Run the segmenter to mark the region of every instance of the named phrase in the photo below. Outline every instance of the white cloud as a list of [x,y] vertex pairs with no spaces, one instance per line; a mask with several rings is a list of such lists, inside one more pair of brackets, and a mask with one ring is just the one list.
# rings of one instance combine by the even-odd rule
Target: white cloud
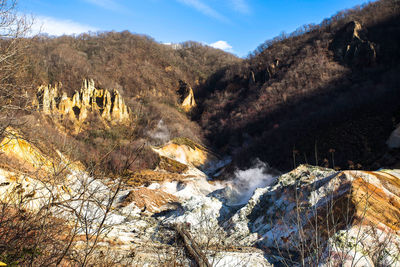
[[39,33],[46,33],[50,35],[60,36],[65,34],[67,35],[83,33],[84,32],[95,31],[99,30],[94,27],[88,25],[84,25],[70,20],[61,20],[56,18],[41,16],[37,16],[31,29],[31,35],[35,35]]
[[206,15],[217,19],[224,22],[229,22],[229,20],[224,16],[211,7],[200,0],[177,0],[177,1],[193,8]]
[[216,42],[215,42],[209,45],[211,46],[211,47],[223,50],[229,52],[233,52],[232,46],[225,41],[221,40]]
[[98,6],[105,9],[117,11],[123,10],[123,7],[120,5],[114,0],[84,0],[84,1]]
[[246,1],[247,0],[230,0],[232,6],[234,10],[235,10],[241,13],[248,14],[250,13],[250,8]]

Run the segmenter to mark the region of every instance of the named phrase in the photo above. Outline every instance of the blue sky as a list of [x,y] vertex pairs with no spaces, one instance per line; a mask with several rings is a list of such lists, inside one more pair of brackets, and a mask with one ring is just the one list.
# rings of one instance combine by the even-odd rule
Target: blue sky
[[54,35],[70,34],[91,31],[119,31],[128,30],[133,33],[147,34],[159,42],[166,43],[176,43],[191,40],[205,43],[243,57],[253,50],[261,43],[278,35],[283,31],[290,33],[300,26],[309,23],[317,23],[341,10],[365,3],[365,0],[19,0],[19,6],[20,12],[31,14],[36,18],[34,29]]

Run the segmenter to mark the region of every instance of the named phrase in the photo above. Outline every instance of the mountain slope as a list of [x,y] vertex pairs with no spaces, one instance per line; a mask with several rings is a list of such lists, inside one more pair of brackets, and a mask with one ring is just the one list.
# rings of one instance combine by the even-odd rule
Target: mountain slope
[[[136,169],[154,168],[158,158],[152,151],[149,145],[161,145],[176,137],[187,137],[199,143],[204,141],[200,127],[187,116],[196,104],[192,88],[199,85],[220,68],[241,60],[233,55],[195,42],[185,42],[175,47],[158,43],[149,37],[130,33],[126,31],[120,33],[112,32],[56,37],[40,36],[26,39],[24,53],[19,62],[24,68],[16,68],[12,82],[24,92],[12,91],[14,95],[24,95],[24,104],[18,104],[25,112],[19,112],[15,115],[22,124],[17,126],[35,140],[45,140],[51,146],[65,152],[66,143],[69,151],[88,167],[94,163],[109,172],[117,172],[134,151],[141,153],[131,168]],[[131,116],[129,123],[119,124],[109,120],[105,122],[101,118],[112,112],[114,103],[122,103],[125,116]],[[81,102],[85,102],[85,110],[94,108],[101,113],[79,114],[82,108]],[[96,97],[90,93],[86,97],[84,93],[89,91],[99,95]],[[79,125],[73,116],[79,116]],[[64,131],[68,133],[63,142]],[[88,80],[91,90],[87,90]],[[100,155],[108,155],[105,159]],[[117,102],[113,101],[118,96]],[[110,104],[103,107],[104,103]]]
[[305,26],[289,36],[282,35],[261,45],[253,55],[243,62],[226,68],[214,74],[195,94],[200,97],[198,113],[196,117],[212,145],[224,153],[232,153],[238,164],[243,166],[249,163],[248,158],[259,158],[282,170],[287,170],[300,163],[327,164],[346,168],[360,163],[365,168],[380,168],[379,160],[388,152],[385,143],[398,120],[398,103],[400,99],[398,74],[399,70],[400,9],[398,1],[383,0],[350,10],[341,12],[318,25]]
[[[189,42],[175,48],[159,44],[147,37],[123,33],[103,33],[73,37],[23,39],[22,45],[29,44],[28,49],[14,60],[23,68],[15,67],[6,78],[0,77],[0,258],[9,265],[28,266],[118,266],[122,265],[153,266],[281,266],[342,266],[392,266],[398,264],[400,251],[400,169],[364,170],[395,164],[399,158],[400,128],[392,135],[394,149],[389,150],[385,142],[400,119],[399,104],[400,37],[399,1],[383,0],[339,14],[317,26],[310,25],[289,36],[281,36],[260,46],[252,56],[244,60],[212,48]],[[357,169],[344,171],[302,164],[282,175],[258,159],[252,169],[237,169],[250,164],[258,157],[278,169],[290,169],[303,162]],[[9,40],[0,38],[0,56],[5,46]],[[226,166],[231,160],[233,154],[232,174]],[[222,177],[219,181],[210,179],[211,175]]]

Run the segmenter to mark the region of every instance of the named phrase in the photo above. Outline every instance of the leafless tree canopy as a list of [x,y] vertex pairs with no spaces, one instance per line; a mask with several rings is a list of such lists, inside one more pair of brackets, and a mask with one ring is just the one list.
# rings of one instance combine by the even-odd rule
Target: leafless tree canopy
[[[376,163],[387,153],[385,141],[399,121],[398,104],[400,97],[398,89],[399,49],[397,42],[399,38],[399,1],[381,0],[348,10],[342,11],[317,25],[305,25],[291,34],[283,33],[275,39],[267,41],[256,49],[246,60],[215,73],[195,92],[199,106],[199,113],[196,117],[213,146],[220,149],[221,153],[232,153],[236,155],[236,162],[244,167],[249,162],[248,157],[257,157],[282,170],[290,170],[293,166],[293,151],[298,151],[297,163],[323,164],[324,160],[330,157],[329,149],[336,149],[335,164],[342,168],[349,168],[348,160],[370,169],[380,168]],[[335,40],[346,39],[342,34],[357,22],[362,27],[364,41],[369,42],[375,49],[376,56],[371,63],[366,54],[360,54],[356,62],[352,64],[342,59],[334,48]]]

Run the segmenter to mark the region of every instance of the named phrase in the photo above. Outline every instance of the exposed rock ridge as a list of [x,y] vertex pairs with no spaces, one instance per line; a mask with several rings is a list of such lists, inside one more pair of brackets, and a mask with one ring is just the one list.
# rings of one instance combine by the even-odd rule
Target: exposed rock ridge
[[274,76],[276,72],[280,62],[279,61],[278,59],[275,59],[273,62],[268,65],[267,70],[265,74],[265,81],[269,80],[270,79]]
[[196,105],[194,94],[193,90],[190,85],[183,81],[179,81],[180,86],[178,91],[179,97],[180,95],[181,106],[185,112],[190,112]]
[[375,44],[369,41],[366,35],[366,31],[358,21],[352,21],[349,23],[337,33],[331,45],[331,49],[335,52],[335,56],[341,61],[343,61],[347,64],[352,65],[362,66],[366,66],[370,65],[374,63],[376,59],[376,51]]
[[62,84],[60,83],[54,86],[50,85],[43,85],[38,88],[37,97],[35,103],[40,111],[41,110],[48,115],[59,115],[63,118],[68,118],[72,120],[83,121],[88,117],[89,112],[98,112],[104,120],[108,121],[114,124],[119,123],[126,123],[130,121],[131,110],[126,105],[123,99],[116,89],[111,92],[106,89],[96,89],[93,80],[84,80],[82,87],[79,91],[75,91],[72,97],[68,97],[66,93],[61,91]]
[[182,108],[187,112],[191,110],[192,108],[196,106],[196,104],[193,91],[191,87],[189,88],[189,92],[188,94],[182,103]]
[[194,167],[202,170],[211,169],[213,164],[218,161],[218,157],[206,148],[187,138],[180,137],[172,140],[166,144],[160,147],[154,147],[153,150],[157,152],[161,157],[165,157],[172,160],[185,165]]
[[[375,251],[382,238],[391,238],[391,243],[387,248],[387,259],[393,263],[398,261],[398,245],[400,241],[400,227],[399,223],[400,215],[400,170],[383,170],[371,172],[365,171],[347,171],[337,172],[333,170],[305,165],[301,165],[296,169],[279,177],[274,185],[258,189],[246,205],[241,209],[224,225],[232,241],[246,245],[251,245],[255,243],[262,248],[278,248],[282,250],[296,250],[301,242],[307,243],[309,247],[316,246],[324,247],[329,242],[335,242],[331,247],[336,247],[331,253],[339,253],[341,246],[351,249],[357,246],[356,255],[349,255],[349,261],[361,257],[366,261],[371,261],[367,252]],[[340,241],[337,237],[343,234],[353,237]],[[312,242],[318,232],[319,243]],[[359,264],[354,266],[372,266]],[[320,266],[337,266],[328,264]]]
[[14,159],[18,160],[18,167],[21,168],[17,171],[24,172],[28,170],[36,173],[53,175],[56,172],[63,170],[68,171],[70,170],[79,171],[84,169],[83,165],[79,162],[74,162],[61,153],[60,151],[49,148],[47,152],[42,151],[37,145],[37,143],[24,137],[23,132],[11,127],[7,127],[4,132],[1,140],[0,141],[0,154],[7,157],[7,160]]
[[[4,133],[4,137],[2,139],[0,143],[0,152],[7,156],[16,158],[30,165],[34,168],[38,168],[51,169],[53,166],[53,161],[49,157],[44,154],[35,146],[29,142],[21,135],[19,131],[11,127],[7,127]],[[54,161],[58,161],[55,158]]]

